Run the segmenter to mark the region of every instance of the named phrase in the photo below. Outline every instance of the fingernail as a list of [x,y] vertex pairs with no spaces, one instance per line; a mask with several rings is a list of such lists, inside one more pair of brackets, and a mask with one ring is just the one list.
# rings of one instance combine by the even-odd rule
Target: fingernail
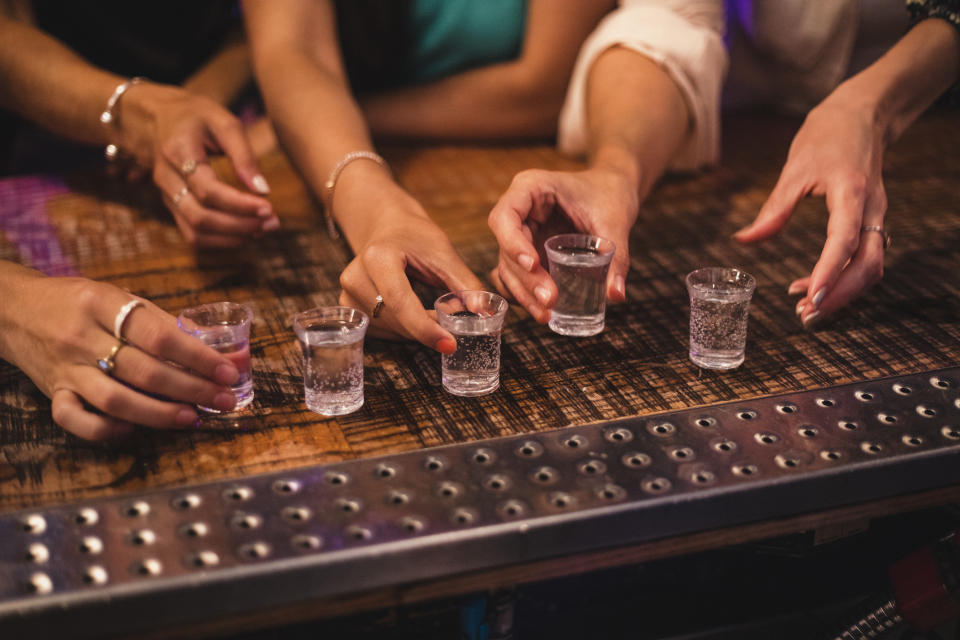
[[273,217],[266,220],[261,226],[262,230],[267,231],[272,231],[277,229],[281,226],[278,218]]
[[236,405],[236,398],[232,393],[220,392],[215,397],[213,406],[218,409],[223,410],[228,410],[233,409]]
[[445,337],[438,340],[435,346],[436,350],[448,355],[453,353],[456,351],[457,347],[456,341],[454,339]]
[[801,284],[791,284],[787,290],[788,295],[796,295],[804,292],[807,289]]
[[549,305],[550,296],[550,292],[545,286],[541,285],[535,288],[534,293],[537,299],[545,306]]
[[805,317],[802,322],[805,329],[809,329],[815,324],[817,320],[821,315],[821,311],[814,311]]
[[264,206],[260,208],[256,212],[259,217],[268,218],[273,216],[273,212],[271,206]]
[[194,424],[199,420],[197,413],[191,409],[183,408],[178,413],[175,419],[177,426],[186,427]]
[[799,317],[802,313],[806,306],[807,305],[800,303],[802,304],[798,304],[795,310],[796,315]]
[[221,364],[216,367],[214,374],[214,380],[220,384],[231,385],[236,382],[239,376],[239,372],[237,368],[231,365],[225,364]]
[[518,255],[517,261],[523,269],[524,268],[527,272],[532,271],[535,263],[534,259],[530,256],[525,254]]
[[252,178],[252,183],[256,191],[261,194],[265,195],[270,193],[270,188],[266,180],[263,176],[258,174]]
[[825,288],[821,288],[813,297],[811,301],[814,308],[818,308],[824,297],[826,293]]
[[621,295],[625,298],[626,297],[625,286],[625,279],[621,276],[617,276],[614,281],[614,289]]

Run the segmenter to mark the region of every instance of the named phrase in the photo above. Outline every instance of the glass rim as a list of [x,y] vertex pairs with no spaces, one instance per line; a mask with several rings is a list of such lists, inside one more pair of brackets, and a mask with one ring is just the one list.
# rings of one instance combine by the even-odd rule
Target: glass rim
[[[369,325],[370,321],[369,315],[357,308],[346,306],[334,305],[332,306],[326,306],[316,307],[301,311],[293,315],[290,321],[295,330],[303,320],[327,317],[332,318],[336,317],[341,318],[348,312],[352,315],[359,315],[359,321],[356,326],[350,328],[353,330],[365,328]],[[323,329],[313,329],[316,331],[326,331]]]
[[505,315],[509,307],[508,301],[502,296],[496,293],[484,290],[474,289],[452,291],[439,296],[434,302],[434,309],[438,314],[451,315],[437,308],[437,304],[442,304],[455,298],[462,301],[462,296],[466,294],[482,294],[488,297],[488,302],[495,302],[497,306],[497,310],[488,316],[481,316],[477,319],[483,319],[492,318]]
[[[228,301],[216,301],[202,304],[182,309],[177,316],[178,326],[183,327],[180,319],[186,319],[199,327],[224,326],[238,326],[247,323],[252,323],[254,315],[252,307],[247,304]],[[193,312],[200,312],[209,309],[215,309],[219,312],[222,308],[243,311],[243,318],[238,322],[217,322],[213,324],[199,324],[190,314]]]
[[[706,282],[694,282],[697,275],[709,273],[717,274],[722,273],[730,273],[735,274],[736,281],[727,284],[736,285],[735,291],[741,292],[752,291],[756,289],[756,279],[753,275],[738,267],[731,267],[713,266],[711,267],[703,267],[690,272],[685,276],[685,282],[688,290],[705,291],[716,291],[717,289],[711,286]],[[741,276],[746,278],[741,280]]]
[[599,246],[593,247],[598,251],[597,255],[604,257],[608,255],[611,256],[616,252],[616,243],[604,237],[586,233],[564,233],[551,236],[544,241],[544,248],[548,253],[556,253],[558,250],[550,245],[565,240],[576,242],[583,241],[585,238],[587,242],[593,241]]

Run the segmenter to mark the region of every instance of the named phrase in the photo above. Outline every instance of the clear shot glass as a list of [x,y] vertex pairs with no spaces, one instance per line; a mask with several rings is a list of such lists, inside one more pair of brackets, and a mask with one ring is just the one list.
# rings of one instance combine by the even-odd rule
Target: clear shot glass
[[604,330],[606,291],[606,278],[615,250],[615,245],[612,241],[595,236],[582,234],[563,234],[550,237],[545,243],[550,275],[557,286],[559,294],[555,305],[551,312],[549,327],[555,332],[562,335],[584,337],[598,334]]
[[293,319],[293,327],[298,338],[303,356],[305,402],[308,409],[324,416],[336,416],[352,413],[364,405],[364,394],[363,342],[370,321],[366,314],[354,308],[337,306],[316,308],[299,313]]
[[[234,410],[243,409],[252,403],[254,395],[249,339],[253,313],[252,309],[247,305],[228,302],[215,302],[183,310],[178,317],[178,327],[184,332],[198,338],[207,345],[224,355],[232,362],[239,372],[239,378],[231,387],[237,401]],[[222,413],[218,410],[198,405],[199,409],[211,413]]]
[[726,370],[736,368],[744,362],[748,319],[750,302],[756,286],[755,278],[749,274],[736,268],[710,267],[693,271],[685,277],[690,299],[690,338],[689,357],[694,364],[707,369]]
[[445,390],[452,394],[462,396],[478,396],[491,393],[499,387],[500,355],[500,339],[508,304],[504,298],[496,294],[484,291],[462,291],[447,294],[437,299],[434,306],[439,324],[456,338],[457,350],[452,354],[442,356],[442,382]]

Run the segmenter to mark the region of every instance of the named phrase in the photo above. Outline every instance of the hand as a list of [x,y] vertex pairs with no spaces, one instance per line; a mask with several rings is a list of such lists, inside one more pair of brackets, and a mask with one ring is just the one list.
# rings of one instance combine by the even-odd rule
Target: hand
[[616,249],[607,278],[607,298],[613,301],[625,301],[625,280],[629,267],[629,232],[638,214],[639,200],[637,189],[625,175],[611,169],[594,167],[580,172],[557,172],[530,170],[519,173],[490,213],[488,223],[500,246],[499,264],[490,274],[500,292],[521,304],[537,322],[547,323],[558,294],[557,288],[540,258],[543,241],[554,232],[562,232],[561,225],[573,226],[577,231],[607,238],[615,243]]
[[[123,149],[133,154],[141,168],[152,168],[152,176],[185,239],[192,244],[203,247],[237,247],[249,236],[256,236],[279,227],[279,222],[268,200],[260,196],[269,194],[269,188],[257,165],[255,157],[240,121],[214,101],[172,86],[144,83],[131,88],[122,99],[120,123]],[[220,181],[208,160],[208,151],[225,154],[230,160],[240,181],[251,191],[261,195],[247,193]],[[187,176],[182,170],[189,161],[195,163],[195,170]]]
[[37,276],[29,284],[30,295],[17,300],[12,328],[5,338],[9,359],[24,371],[51,400],[53,421],[83,439],[102,440],[128,434],[133,423],[156,428],[185,428],[197,423],[196,404],[229,411],[237,402],[228,385],[238,378],[237,368],[225,357],[177,328],[175,319],[148,301],[131,312],[122,329],[126,341],[116,354],[112,378],[97,367],[98,359],[106,357],[117,342],[113,334],[114,320],[121,307],[135,297],[113,286],[78,278],[48,278]]
[[436,322],[435,312],[425,310],[409,283],[408,274],[430,285],[451,291],[480,290],[486,288],[463,262],[442,230],[416,205],[406,212],[381,216],[367,242],[356,250],[356,256],[341,274],[340,281],[343,291],[339,299],[342,305],[358,308],[370,314],[378,294],[383,297],[384,305],[378,319],[371,318],[371,333],[382,337],[411,339],[444,353],[453,353],[456,349],[456,339]]
[[884,237],[881,233],[861,231],[864,226],[883,226],[887,203],[882,177],[883,134],[866,111],[834,93],[811,112],[792,142],[786,163],[775,187],[752,224],[736,233],[734,237],[741,242],[755,242],[776,234],[786,223],[800,199],[807,195],[825,195],[829,214],[826,239],[821,255],[810,275],[794,281],[789,288],[790,294],[803,294],[795,310],[806,328],[853,300],[883,277]]

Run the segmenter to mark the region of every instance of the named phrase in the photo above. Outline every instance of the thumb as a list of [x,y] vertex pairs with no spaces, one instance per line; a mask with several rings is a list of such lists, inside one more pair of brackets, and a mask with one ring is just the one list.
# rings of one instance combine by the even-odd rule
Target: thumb
[[782,177],[768,197],[754,221],[749,225],[736,232],[733,237],[739,242],[748,243],[759,241],[767,238],[778,232],[785,224],[792,214],[800,198],[804,195],[804,191],[784,181]]

